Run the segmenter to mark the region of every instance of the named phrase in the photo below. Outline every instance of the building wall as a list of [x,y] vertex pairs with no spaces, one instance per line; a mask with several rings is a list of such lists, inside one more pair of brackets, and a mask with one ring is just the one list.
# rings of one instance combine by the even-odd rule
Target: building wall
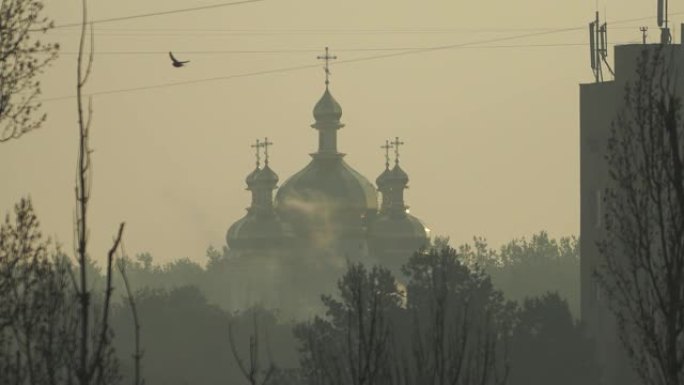
[[665,55],[675,62],[673,68],[682,67],[684,50],[680,44],[667,46],[634,44],[614,47],[616,80],[607,82],[580,85],[580,202],[581,312],[581,318],[596,343],[598,358],[603,368],[603,385],[621,385],[638,383],[618,337],[615,320],[609,309],[606,296],[602,294],[596,283],[594,273],[603,262],[597,246],[604,233],[603,222],[602,196],[610,183],[607,164],[605,157],[612,123],[624,106],[625,87],[635,79],[638,60],[644,49],[654,50],[660,47],[665,48]]

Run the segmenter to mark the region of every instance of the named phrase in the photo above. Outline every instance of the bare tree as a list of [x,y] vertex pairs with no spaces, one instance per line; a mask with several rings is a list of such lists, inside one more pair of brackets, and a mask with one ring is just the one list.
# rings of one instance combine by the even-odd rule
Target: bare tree
[[111,331],[109,323],[109,314],[113,289],[112,282],[112,268],[114,256],[121,242],[125,223],[120,224],[112,245],[107,254],[104,296],[99,319],[90,319],[93,309],[91,289],[88,282],[87,267],[89,258],[88,247],[89,228],[88,223],[88,208],[90,197],[92,178],[91,150],[89,143],[93,111],[91,97],[85,107],[83,90],[91,73],[94,57],[94,34],[90,23],[90,44],[89,55],[85,57],[87,29],[88,25],[87,0],[83,0],[81,32],[77,60],[77,84],[76,88],[79,136],[77,167],[75,230],[76,246],[76,253],[79,269],[79,275],[76,290],[79,303],[79,338],[78,361],[74,369],[79,385],[105,384],[117,377],[113,363],[113,353],[111,343]]
[[133,385],[144,385],[145,382],[142,376],[141,370],[143,353],[140,341],[140,330],[141,328],[135,298],[130,285],[126,271],[126,258],[123,257],[118,259],[117,265],[125,287],[127,300],[130,308],[133,321],[134,331],[134,342],[135,346],[133,356],[132,356],[134,363],[134,370]]
[[608,294],[612,310],[617,319],[619,334],[636,371],[646,384],[678,385],[684,382],[684,131],[681,118],[681,100],[676,87],[678,80],[673,58],[662,48],[644,50],[638,62],[635,81],[626,88],[624,108],[613,125],[608,147],[607,159],[612,183],[605,196],[605,237],[599,246],[606,263],[598,273],[599,282]]
[[41,106],[38,98],[41,93],[41,86],[38,77],[47,65],[57,57],[58,44],[41,41],[35,34],[44,33],[53,27],[53,23],[46,17],[41,16],[44,5],[43,0],[1,0],[0,5],[0,142],[8,141],[32,130],[39,128],[47,116],[38,112]]
[[[14,225],[7,219],[5,225],[0,227],[0,368],[0,378],[14,384],[50,384],[106,385],[118,381],[118,373],[111,340],[112,336],[109,320],[112,291],[112,267],[114,256],[121,242],[124,226],[122,222],[107,254],[105,292],[98,298],[87,280],[91,261],[88,249],[88,209],[92,176],[91,150],[88,143],[92,116],[92,101],[88,100],[87,111],[83,101],[83,89],[91,72],[93,61],[93,38],[92,27],[90,33],[90,54],[85,58],[87,27],[87,0],[83,0],[83,16],[77,66],[77,102],[79,137],[77,168],[75,226],[77,274],[73,271],[70,261],[60,253],[50,259],[47,244],[41,240],[37,219],[28,200],[22,200],[15,208],[17,219]],[[36,18],[43,4],[35,1],[1,0],[0,5],[0,34],[0,48],[8,42],[2,39],[14,38],[19,53],[0,56],[0,70],[10,69],[21,74],[25,66],[30,68],[20,76],[33,76],[42,65],[28,59],[20,59],[27,38],[7,32],[23,23],[39,23]],[[37,126],[28,118],[10,121],[9,137],[16,137],[22,133]],[[0,91],[5,91],[2,86],[15,87],[25,78],[5,78],[0,72]],[[16,89],[10,87],[10,95],[0,93],[0,123],[4,117],[2,113]],[[32,94],[23,105],[21,114],[33,115]],[[45,46],[37,43],[28,53],[47,52]],[[29,34],[29,27],[18,30],[23,34]],[[5,67],[13,57],[14,67]]]
[[[240,370],[250,385],[267,385],[276,371],[276,366],[268,350],[268,356],[269,362],[268,366],[265,370],[261,369],[261,359],[259,353],[259,330],[257,322],[257,313],[255,308],[253,316],[253,333],[249,337],[249,365],[248,367],[238,353],[235,341],[232,321],[229,325],[229,340],[232,353],[237,364]],[[268,349],[268,340],[267,347]]]

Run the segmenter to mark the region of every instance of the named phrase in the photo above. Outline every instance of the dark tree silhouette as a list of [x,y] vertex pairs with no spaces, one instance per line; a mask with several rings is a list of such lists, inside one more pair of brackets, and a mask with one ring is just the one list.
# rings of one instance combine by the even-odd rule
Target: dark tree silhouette
[[494,289],[488,277],[480,271],[472,271],[460,261],[454,249],[445,247],[415,254],[403,268],[408,280],[405,292],[387,269],[376,267],[369,271],[359,264],[352,264],[339,283],[339,297],[324,296],[323,301],[326,308],[326,317],[318,317],[295,328],[295,334],[302,343],[302,368],[311,384],[411,384],[444,385],[449,384],[484,385],[505,383],[508,371],[507,350],[515,306],[504,301],[502,294]]
[[684,161],[684,130],[681,119],[681,100],[676,88],[678,81],[673,57],[666,52],[673,52],[659,47],[644,50],[638,62],[635,81],[627,87],[624,108],[614,123],[609,141],[607,159],[612,183],[605,195],[605,238],[599,245],[606,264],[599,270],[599,281],[607,293],[619,327],[619,334],[636,371],[646,384],[676,385],[684,382]]
[[276,367],[269,349],[270,349],[266,340],[266,346],[269,363],[266,369],[262,369],[261,364],[261,358],[259,353],[260,345],[259,330],[257,316],[257,312],[253,312],[253,333],[249,337],[249,366],[247,366],[237,350],[233,329],[233,322],[229,323],[229,341],[233,357],[243,375],[250,385],[267,385],[276,371]]
[[40,231],[39,224],[30,199],[22,199],[15,207],[13,221],[8,214],[5,223],[0,226],[0,384],[48,384],[69,383],[70,377],[69,367],[76,350],[76,302],[73,293],[69,261],[51,245],[49,240],[44,240]]
[[38,99],[41,93],[40,83],[37,78],[47,65],[57,57],[58,44],[54,43],[47,43],[39,39],[36,35],[47,31],[54,26],[49,19],[41,15],[44,5],[43,0],[1,0],[0,5],[0,143],[20,136],[25,133],[38,128],[46,120],[46,114],[39,114],[40,103]]
[[413,335],[411,343],[412,360],[404,359],[409,368],[404,372],[410,383],[442,385],[449,384],[506,384],[509,370],[508,355],[508,345],[514,314],[514,304],[505,301],[501,292],[494,288],[488,276],[480,270],[471,269],[463,263],[455,250],[446,246],[421,253],[416,253],[402,269],[408,278],[407,291],[407,307],[411,314]]
[[544,385],[548,384],[563,385],[583,384],[588,385],[599,384],[600,372],[593,347],[593,342],[585,335],[582,326],[574,321],[567,303],[556,293],[548,293],[543,296],[525,299],[518,310],[511,340],[511,371],[509,385]]
[[347,273],[338,281],[339,298],[325,295],[321,298],[327,310],[325,319],[317,316],[311,321],[300,324],[295,328],[295,334],[302,344],[302,367],[305,375],[311,384],[350,384],[354,385],[393,384],[393,338],[392,321],[400,307],[403,295],[399,290],[395,279],[387,269],[375,267],[368,271],[362,264],[350,264]]
[[93,113],[91,99],[88,100],[87,111],[84,102],[83,89],[87,82],[92,69],[94,54],[94,35],[91,24],[89,56],[85,57],[88,20],[87,0],[82,1],[82,19],[77,64],[77,75],[76,96],[78,117],[79,139],[77,163],[76,201],[75,246],[79,272],[76,284],[76,293],[79,305],[79,316],[78,357],[73,368],[74,375],[79,385],[106,384],[116,379],[118,375],[112,345],[112,333],[109,323],[112,291],[113,259],[122,239],[125,224],[121,223],[112,245],[107,254],[104,292],[100,313],[96,315],[94,311],[92,291],[89,285],[87,270],[89,257],[88,244],[89,237],[88,214],[92,176],[91,148],[89,146],[90,131]]
[[122,257],[117,260],[117,267],[120,273],[126,292],[126,297],[130,310],[133,322],[134,330],[134,350],[132,357],[134,364],[134,373],[132,383],[134,385],[144,385],[145,382],[142,373],[142,365],[143,351],[141,347],[141,333],[140,335],[141,326],[139,317],[138,308],[129,280],[126,268],[126,263],[129,259]]

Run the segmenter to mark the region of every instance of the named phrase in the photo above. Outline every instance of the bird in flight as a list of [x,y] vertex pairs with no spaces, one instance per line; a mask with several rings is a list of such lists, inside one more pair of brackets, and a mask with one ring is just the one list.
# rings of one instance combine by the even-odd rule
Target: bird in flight
[[189,61],[180,61],[176,59],[172,53],[173,52],[169,52],[170,60],[171,58],[173,67],[179,68],[184,66],[187,63],[189,63]]

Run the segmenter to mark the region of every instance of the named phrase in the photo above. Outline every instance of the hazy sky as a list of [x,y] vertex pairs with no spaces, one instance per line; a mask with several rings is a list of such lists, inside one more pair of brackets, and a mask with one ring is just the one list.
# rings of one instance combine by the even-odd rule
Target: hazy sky
[[[255,138],[268,136],[273,142],[271,165],[282,181],[306,165],[317,145],[317,132],[310,128],[313,106],[324,91],[323,72],[316,58],[327,45],[340,61],[332,66],[331,91],[342,106],[345,127],[339,131],[339,148],[349,163],[373,181],[385,166],[381,146],[386,138],[397,136],[403,139],[402,165],[411,178],[407,199],[412,213],[422,219],[435,234],[449,235],[455,243],[469,241],[473,235],[485,236],[495,245],[545,229],[555,236],[579,234],[579,139],[578,84],[592,80],[588,57],[588,24],[597,5],[593,0],[456,1],[452,0],[265,0],[260,2],[203,11],[97,24],[95,65],[89,93],[228,77],[224,79],[94,96],[95,113],[92,134],[94,173],[91,228],[91,253],[99,259],[104,255],[119,221],[126,221],[125,244],[130,254],[149,250],[159,262],[186,256],[202,262],[208,245],[223,246],[227,228],[244,214],[250,200],[243,181],[255,162],[249,146]],[[45,233],[55,236],[68,251],[72,249],[75,167],[77,136],[75,99],[69,98],[44,103],[49,118],[43,129],[0,147],[0,209],[5,213],[22,196],[31,194]],[[651,41],[656,41],[655,0],[599,1],[610,22],[640,18],[645,20],[609,24],[610,43],[640,42],[639,25],[651,27]],[[75,28],[52,30],[45,38],[62,43],[62,55],[45,74],[43,90],[45,99],[75,94],[75,52],[78,36]],[[91,15],[95,20],[213,4],[220,0],[92,0]],[[46,13],[60,25],[80,20],[80,0],[47,1]],[[353,60],[400,52],[392,49],[464,45],[472,45],[369,60]],[[684,5],[672,2],[670,9],[678,43]],[[172,68],[166,53],[169,49],[192,62],[185,68]],[[231,76],[309,65],[315,67],[242,77]],[[509,39],[543,31],[547,34]],[[560,32],[552,30],[573,27],[578,30]]]

